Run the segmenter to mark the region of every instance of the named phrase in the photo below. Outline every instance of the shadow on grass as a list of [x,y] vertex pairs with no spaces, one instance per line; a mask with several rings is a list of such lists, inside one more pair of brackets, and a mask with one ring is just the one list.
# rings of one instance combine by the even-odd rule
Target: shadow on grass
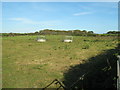
[[117,67],[116,69],[117,65],[117,59],[119,59],[115,56],[120,53],[119,50],[120,45],[119,44],[117,48],[108,50],[103,53],[101,53],[101,54],[94,57],[89,58],[86,63],[77,65],[75,66],[71,66],[70,69],[65,72],[64,73],[64,79],[63,83],[66,88],[67,86],[67,90],[91,90],[93,88],[97,90],[99,89],[102,90],[106,90],[110,89],[115,90],[117,89]]

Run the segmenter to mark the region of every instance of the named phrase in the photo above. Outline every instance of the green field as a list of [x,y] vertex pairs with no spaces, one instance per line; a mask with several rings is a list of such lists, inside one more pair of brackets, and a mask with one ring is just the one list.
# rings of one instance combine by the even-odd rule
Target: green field
[[[51,81],[57,78],[57,79],[62,80],[64,79],[64,72],[65,72],[72,66],[87,62],[88,59],[94,56],[96,56],[102,53],[107,50],[112,49],[114,49],[118,43],[118,41],[117,37],[92,37],[74,36],[73,38],[73,42],[71,43],[67,43],[61,42],[64,36],[58,35],[48,35],[45,37],[49,40],[47,42],[43,43],[37,42],[36,40],[37,36],[24,36],[6,37],[2,37],[2,57],[3,81],[2,79],[3,84],[3,88],[29,88],[36,87],[34,88],[44,87],[50,83],[51,83]],[[53,87],[57,87],[54,85],[50,86]]]

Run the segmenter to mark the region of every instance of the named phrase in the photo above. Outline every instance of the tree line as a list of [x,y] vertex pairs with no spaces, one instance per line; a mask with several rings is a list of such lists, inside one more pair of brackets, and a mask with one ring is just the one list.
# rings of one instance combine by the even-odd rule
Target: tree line
[[80,30],[71,30],[67,31],[63,30],[58,30],[44,29],[45,30],[41,30],[31,33],[11,33],[13,32],[9,33],[0,33],[0,36],[17,36],[30,35],[66,35],[79,36],[115,36],[119,34],[120,32],[120,31],[108,31],[107,33],[103,34],[97,34],[92,31]]

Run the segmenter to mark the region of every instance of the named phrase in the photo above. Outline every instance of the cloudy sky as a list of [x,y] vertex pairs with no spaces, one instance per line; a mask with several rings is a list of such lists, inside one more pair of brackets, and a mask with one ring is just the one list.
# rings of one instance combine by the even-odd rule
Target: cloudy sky
[[2,32],[17,32],[21,33],[32,32],[38,31],[44,29],[65,30],[73,30],[77,29],[84,30],[93,31],[96,33],[105,33],[110,30],[118,30],[118,3],[116,2],[3,2],[2,5],[2,21],[3,27]]

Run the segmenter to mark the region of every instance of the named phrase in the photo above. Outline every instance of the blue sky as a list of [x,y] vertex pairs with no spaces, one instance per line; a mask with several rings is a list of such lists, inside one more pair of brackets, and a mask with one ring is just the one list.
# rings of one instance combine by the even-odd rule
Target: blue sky
[[73,30],[77,29],[82,30],[93,31],[96,33],[105,33],[110,30],[118,30],[118,3],[116,2],[3,2],[2,5],[2,29],[3,27],[2,32],[13,32],[20,33],[33,32],[45,29],[62,30]]

